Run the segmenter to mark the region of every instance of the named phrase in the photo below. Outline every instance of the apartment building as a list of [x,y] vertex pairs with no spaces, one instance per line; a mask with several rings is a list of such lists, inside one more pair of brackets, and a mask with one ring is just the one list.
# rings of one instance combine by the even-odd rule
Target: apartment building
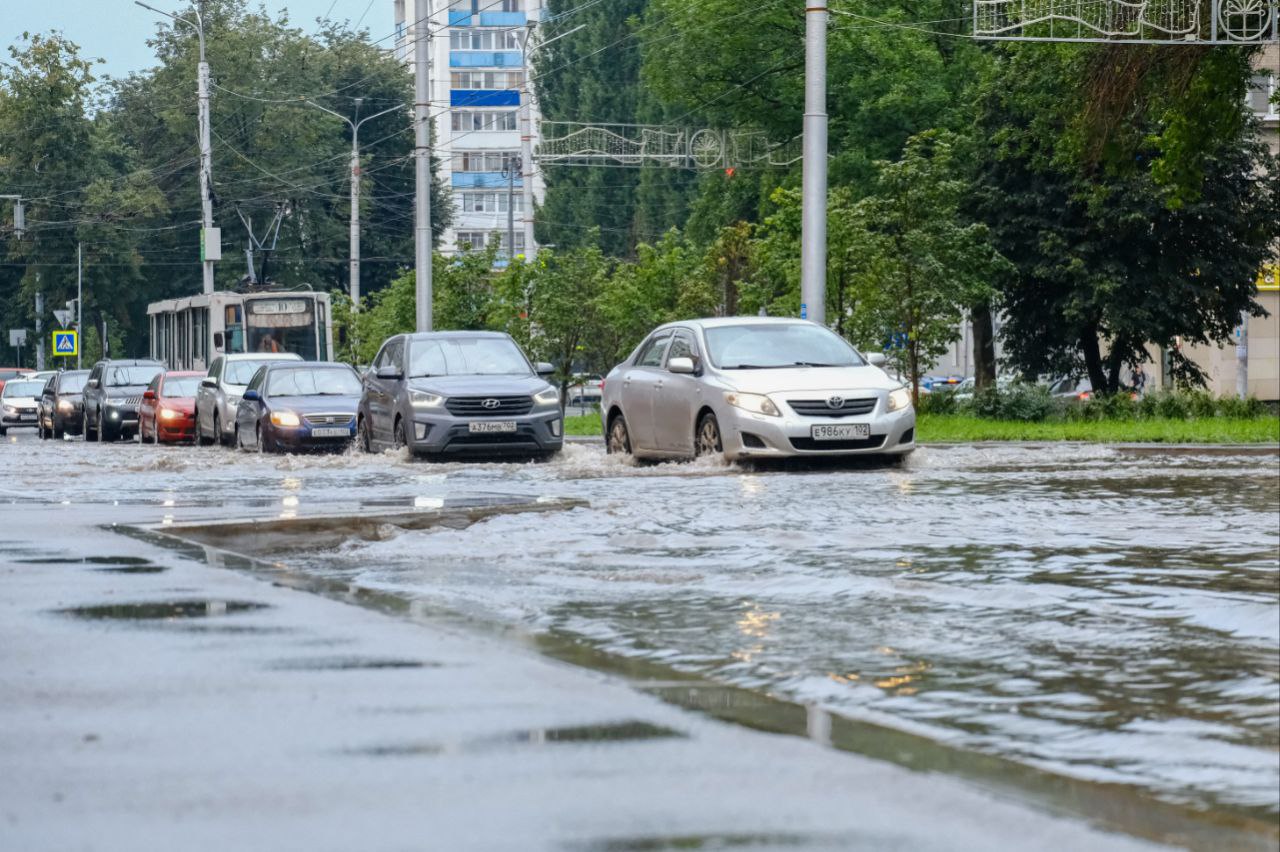
[[[430,0],[428,26],[430,35],[431,103],[435,135],[435,154],[441,162],[443,179],[450,189],[454,218],[438,249],[447,254],[486,247],[491,240],[500,240],[501,264],[512,254],[508,241],[508,221],[514,223],[512,244],[517,257],[525,252],[522,218],[524,214],[523,186],[519,168],[512,175],[510,167],[521,152],[519,117],[520,90],[525,76],[522,47],[528,23],[542,18],[544,0]],[[397,53],[408,65],[414,63],[414,0],[394,0]],[[542,199],[545,185],[535,171],[532,189],[537,202]],[[538,127],[536,107],[531,107],[533,133]]]

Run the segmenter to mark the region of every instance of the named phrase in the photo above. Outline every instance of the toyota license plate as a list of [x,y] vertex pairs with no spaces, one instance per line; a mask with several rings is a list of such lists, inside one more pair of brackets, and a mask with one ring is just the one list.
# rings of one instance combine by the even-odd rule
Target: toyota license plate
[[349,427],[322,427],[320,428],[313,428],[311,431],[312,436],[320,438],[326,438],[349,437],[351,433]]
[[869,424],[833,424],[829,425],[811,425],[811,438],[819,441],[826,440],[836,440],[865,439],[870,437]]
[[516,430],[516,421],[481,421],[481,422],[469,422],[469,433],[514,433]]

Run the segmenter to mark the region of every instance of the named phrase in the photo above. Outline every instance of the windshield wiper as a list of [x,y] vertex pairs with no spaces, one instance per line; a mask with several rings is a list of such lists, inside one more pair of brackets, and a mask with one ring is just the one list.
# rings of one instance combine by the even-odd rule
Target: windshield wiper
[[744,364],[739,364],[737,365],[730,365],[720,368],[723,369],[775,369],[780,367],[782,365],[766,365]]
[[844,366],[835,364],[803,361],[796,361],[793,366],[814,367],[833,367]]

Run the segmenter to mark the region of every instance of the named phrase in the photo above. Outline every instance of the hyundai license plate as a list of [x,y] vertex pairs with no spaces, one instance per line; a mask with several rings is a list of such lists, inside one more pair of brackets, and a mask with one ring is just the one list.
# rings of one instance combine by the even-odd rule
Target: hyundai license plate
[[310,430],[313,437],[323,438],[350,437],[350,427],[321,427]]
[[836,440],[865,439],[870,437],[869,424],[833,424],[829,425],[811,425],[811,437],[815,440]]
[[474,421],[469,423],[469,433],[514,433],[516,430],[516,421]]

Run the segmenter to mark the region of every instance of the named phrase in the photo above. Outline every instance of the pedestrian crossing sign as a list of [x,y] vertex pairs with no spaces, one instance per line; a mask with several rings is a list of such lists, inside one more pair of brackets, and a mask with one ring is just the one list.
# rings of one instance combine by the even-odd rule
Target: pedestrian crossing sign
[[65,357],[78,355],[78,333],[74,330],[59,330],[52,333],[52,349],[55,356]]

